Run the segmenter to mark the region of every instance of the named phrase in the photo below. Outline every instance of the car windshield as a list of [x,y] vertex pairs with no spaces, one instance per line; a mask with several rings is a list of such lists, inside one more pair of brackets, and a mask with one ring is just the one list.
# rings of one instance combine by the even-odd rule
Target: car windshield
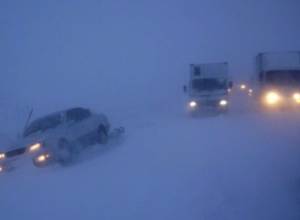
[[91,114],[90,110],[81,108],[75,108],[68,110],[66,113],[67,122],[68,121],[74,121],[76,122],[81,121],[89,117],[90,117]]
[[49,129],[54,128],[61,124],[62,122],[60,113],[58,113],[38,119],[32,122],[25,130],[23,136],[26,137],[35,133],[39,132],[43,132]]
[[266,73],[266,76],[265,81],[268,83],[275,85],[284,85],[299,86],[300,84],[300,70],[286,70],[284,71],[270,71]]
[[201,91],[208,91],[219,90],[223,90],[227,89],[226,86],[226,82],[225,80],[221,80],[212,78],[208,78],[206,79],[196,79],[192,81],[192,87],[194,90]]

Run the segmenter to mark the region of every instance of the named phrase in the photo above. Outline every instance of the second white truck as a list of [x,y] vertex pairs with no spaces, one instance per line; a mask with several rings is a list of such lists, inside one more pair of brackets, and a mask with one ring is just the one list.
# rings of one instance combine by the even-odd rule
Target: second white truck
[[264,107],[266,109],[295,109],[293,108],[300,109],[300,51],[295,51],[293,52],[274,52],[262,53],[258,55],[256,59],[257,73],[257,97],[260,102]]

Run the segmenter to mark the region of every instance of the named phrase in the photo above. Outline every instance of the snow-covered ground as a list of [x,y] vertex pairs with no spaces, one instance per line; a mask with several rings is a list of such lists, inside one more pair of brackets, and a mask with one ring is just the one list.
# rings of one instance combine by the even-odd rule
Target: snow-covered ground
[[260,220],[273,219],[300,219],[300,124],[299,116],[285,113],[272,114],[246,113],[233,113],[226,116],[206,117],[191,119],[180,113],[155,113],[141,116],[137,115],[126,118],[118,119],[118,123],[126,126],[126,135],[120,144],[115,144],[106,150],[97,151],[96,147],[97,156],[86,155],[82,160],[73,166],[63,168],[56,166],[43,169],[36,169],[29,163],[14,171],[0,176],[0,218],[5,220],[34,219],[50,220],[57,219],[132,219],[180,219],[210,219],[252,219]]

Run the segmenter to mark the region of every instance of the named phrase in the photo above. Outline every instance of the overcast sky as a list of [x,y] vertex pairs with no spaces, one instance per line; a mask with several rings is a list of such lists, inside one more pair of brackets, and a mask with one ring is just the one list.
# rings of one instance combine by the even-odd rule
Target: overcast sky
[[0,72],[1,76],[0,89],[1,103],[25,103],[39,109],[43,108],[52,110],[73,105],[82,105],[95,106],[101,102],[104,109],[114,108],[125,109],[142,105],[146,108],[171,100],[175,101],[182,92],[181,87],[188,72],[189,63],[229,61],[230,65],[230,72],[236,78],[248,79],[254,70],[254,58],[257,53],[264,51],[300,50],[300,0],[144,0],[0,0]]

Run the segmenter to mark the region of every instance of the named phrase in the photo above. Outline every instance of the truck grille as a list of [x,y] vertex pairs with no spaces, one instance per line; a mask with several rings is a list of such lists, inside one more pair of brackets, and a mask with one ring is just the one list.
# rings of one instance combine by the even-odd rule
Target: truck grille
[[207,106],[218,106],[218,101],[216,100],[206,100],[208,101],[204,101],[203,104]]

